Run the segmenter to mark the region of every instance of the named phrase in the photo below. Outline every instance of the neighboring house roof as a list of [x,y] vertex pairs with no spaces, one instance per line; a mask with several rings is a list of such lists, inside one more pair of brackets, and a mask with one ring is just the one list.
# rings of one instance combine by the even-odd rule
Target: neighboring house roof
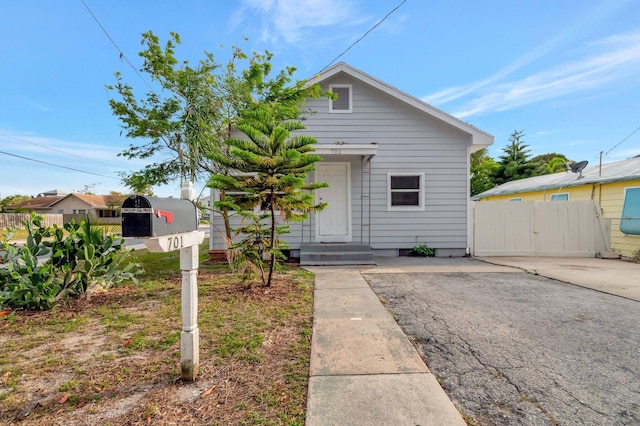
[[588,167],[582,170],[582,179],[579,173],[563,172],[511,181],[472,197],[472,199],[476,200],[491,196],[523,193],[537,191],[584,185],[589,184],[615,182],[629,180],[640,179],[640,157],[625,160],[603,164],[601,169],[599,165]]
[[93,208],[101,208],[120,207],[127,196],[125,195],[98,195],[84,194],[74,193],[67,196],[68,197],[73,196],[83,201],[88,204]]
[[29,199],[19,203],[12,205],[6,207],[11,210],[20,209],[30,210],[33,209],[47,209],[52,207],[56,203],[64,198],[64,196],[47,196],[43,197],[38,197]]
[[472,137],[471,143],[474,151],[478,150],[493,144],[494,140],[493,136],[471,125],[428,104],[357,69],[343,62],[340,62],[332,67],[322,71],[313,77],[307,80],[307,84],[311,84],[320,83],[342,72],[375,88],[439,120],[449,126],[468,134]]
[[30,210],[41,209],[50,209],[56,204],[64,199],[71,197],[78,198],[92,208],[105,208],[120,207],[127,196],[125,195],[94,195],[74,193],[63,196],[53,196],[38,197],[13,205],[7,207],[13,210],[18,209]]

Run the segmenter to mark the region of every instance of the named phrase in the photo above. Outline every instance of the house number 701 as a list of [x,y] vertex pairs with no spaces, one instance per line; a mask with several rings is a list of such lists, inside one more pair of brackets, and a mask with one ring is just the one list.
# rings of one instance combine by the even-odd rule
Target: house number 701
[[183,238],[183,236],[177,236],[173,237],[169,237],[168,239],[169,245],[169,250],[173,250],[178,249],[184,247]]

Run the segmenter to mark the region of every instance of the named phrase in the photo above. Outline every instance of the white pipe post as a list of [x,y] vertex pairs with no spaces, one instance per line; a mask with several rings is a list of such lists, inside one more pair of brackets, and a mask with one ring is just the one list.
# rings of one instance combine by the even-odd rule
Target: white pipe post
[[183,380],[190,381],[194,381],[198,371],[199,365],[199,328],[197,322],[198,296],[197,291],[198,255],[198,245],[194,245],[180,250],[180,265],[182,272],[182,318],[181,347],[181,367]]
[[[190,381],[194,381],[198,372],[199,364],[199,330],[197,322],[198,298],[197,282],[198,264],[198,245],[194,245],[180,249],[180,266],[182,274],[182,323],[183,321],[181,336],[181,367],[183,380]],[[181,194],[181,198],[186,199],[193,200],[195,193],[192,182],[186,182],[182,184]]]
[[209,242],[209,250],[214,250],[214,236],[215,232],[214,221],[214,213],[213,209],[214,207],[214,201],[215,191],[212,187],[210,190],[209,207],[210,208],[209,212],[210,224],[209,229],[210,227],[209,237],[210,235]]

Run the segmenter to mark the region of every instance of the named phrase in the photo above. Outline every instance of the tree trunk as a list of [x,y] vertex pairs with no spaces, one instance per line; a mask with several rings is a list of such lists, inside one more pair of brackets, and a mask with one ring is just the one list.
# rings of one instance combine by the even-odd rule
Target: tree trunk
[[[231,241],[231,230],[229,216],[229,211],[226,207],[221,209],[221,215],[223,219],[225,231],[226,239],[227,237],[227,242]],[[225,201],[226,199],[226,191],[222,190],[221,192],[220,190],[220,201]]]
[[267,286],[270,287],[272,280],[273,272],[275,268],[275,263],[276,257],[273,251],[275,247],[275,239],[276,227],[275,210],[273,204],[273,192],[272,190],[271,199],[270,206],[269,206],[271,214],[271,226],[270,255],[269,276],[268,274]]

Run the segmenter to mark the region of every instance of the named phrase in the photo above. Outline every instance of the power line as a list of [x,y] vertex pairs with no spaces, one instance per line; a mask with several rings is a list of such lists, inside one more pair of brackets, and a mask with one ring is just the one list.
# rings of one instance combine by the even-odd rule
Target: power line
[[94,162],[97,161],[107,165],[109,164],[99,160],[88,158],[62,150],[50,147],[33,142],[23,139],[8,135],[0,133],[0,137],[2,137],[37,146],[46,149],[56,152],[75,157],[80,159],[87,160]]
[[386,19],[403,5],[407,0],[402,0],[396,7],[389,12],[379,21],[372,27],[367,31],[358,39],[354,42],[335,58],[326,66],[320,71],[322,71],[326,69],[334,63],[340,58],[344,55],[353,47],[368,35],[372,31],[377,27],[383,23]]
[[149,83],[145,80],[138,70],[130,61],[116,43],[89,7],[84,0],[80,0],[100,28],[116,49],[119,53],[121,59],[124,59],[135,72],[142,81],[153,91],[153,89]]
[[619,146],[624,142],[627,140],[637,132],[640,130],[640,126],[639,126],[627,136],[611,148],[603,154],[606,156],[612,151]]
[[15,154],[9,153],[4,151],[0,151],[0,154],[2,154],[22,159],[39,163],[44,164],[55,167],[57,167],[82,173],[111,179],[120,180],[120,178],[100,174],[86,171],[74,168],[51,163],[44,161],[22,156]]

